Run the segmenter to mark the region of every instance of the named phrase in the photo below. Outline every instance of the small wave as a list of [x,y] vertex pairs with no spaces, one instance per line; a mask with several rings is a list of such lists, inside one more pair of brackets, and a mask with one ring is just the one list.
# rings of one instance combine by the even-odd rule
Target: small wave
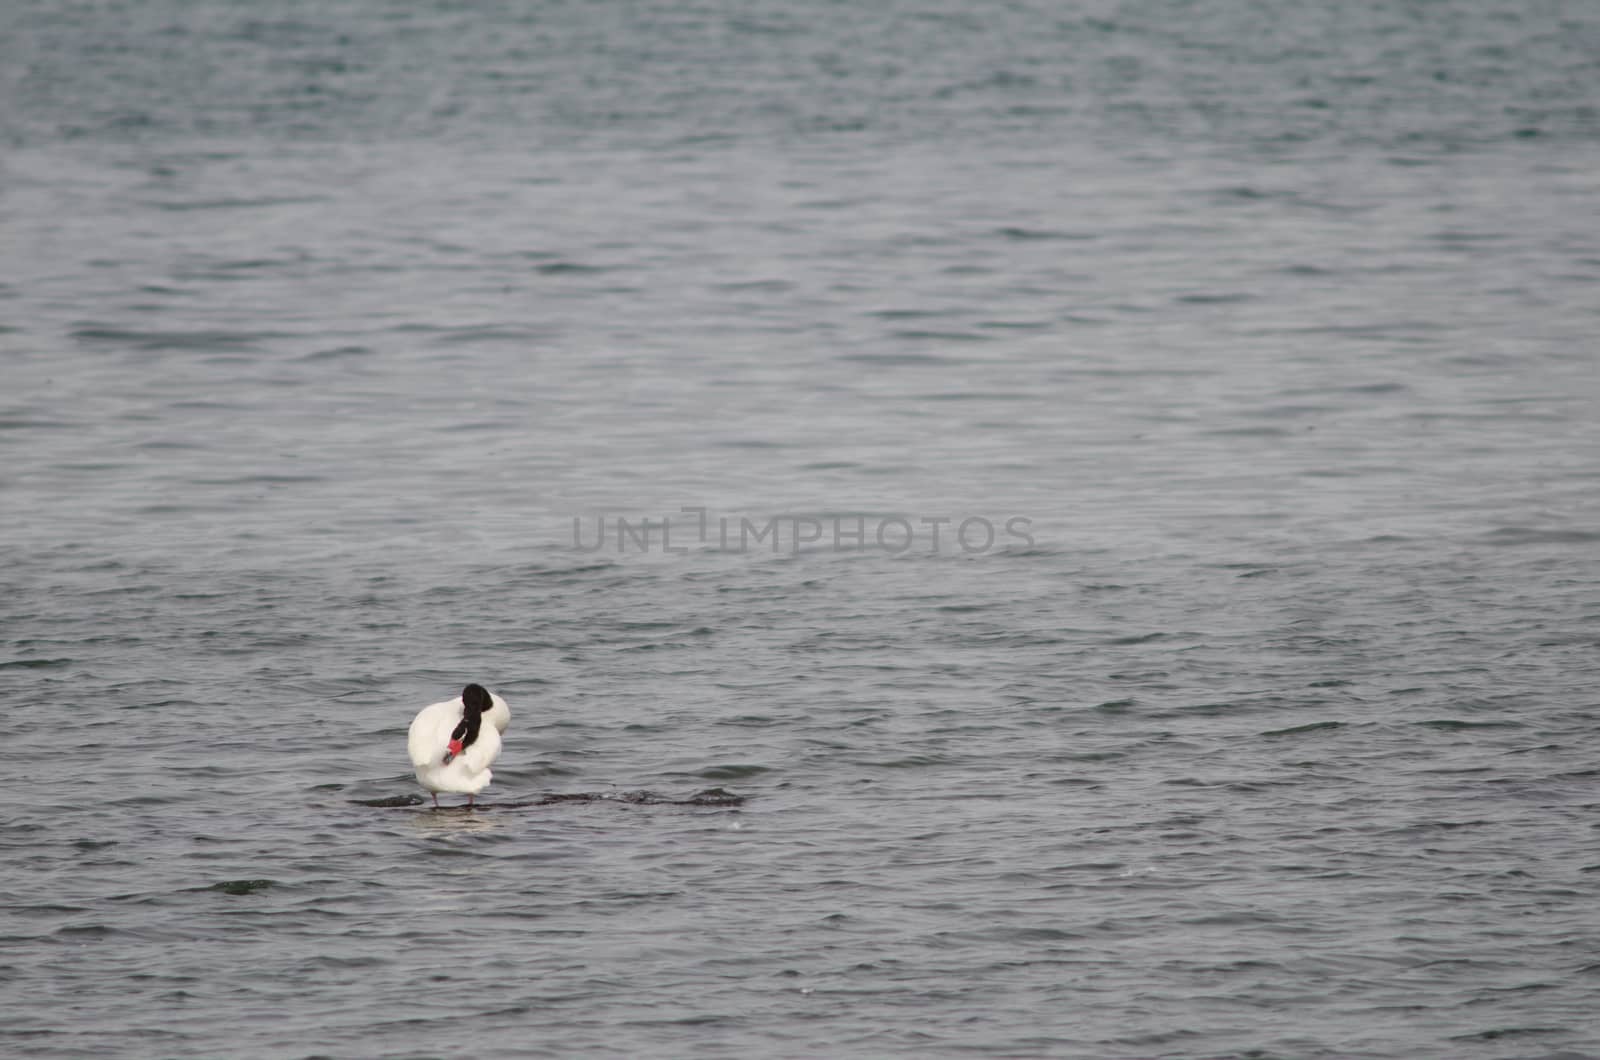
[[1249,438],[1253,437],[1268,438],[1282,438],[1292,436],[1293,432],[1285,428],[1272,426],[1253,426],[1249,427],[1209,429],[1201,433],[1214,437],[1230,437]]
[[596,274],[614,271],[614,267],[589,265],[570,261],[555,261],[535,266],[535,271],[543,275],[554,276]]
[[347,358],[369,356],[377,352],[368,347],[359,345],[347,345],[315,351],[297,358],[298,361],[312,363]]
[[973,343],[990,341],[992,337],[978,332],[911,329],[913,330],[898,330],[892,333],[892,337],[900,340],[918,342]]
[[1175,300],[1181,304],[1208,305],[1228,305],[1252,301],[1254,296],[1241,292],[1201,292],[1177,296]]
[[1096,234],[1047,229],[1035,229],[1018,226],[1006,226],[995,230],[995,235],[1003,239],[1020,242],[1041,241],[1092,241],[1099,238]]
[[283,333],[267,332],[241,332],[216,329],[203,329],[191,331],[145,331],[98,325],[85,325],[70,332],[72,338],[87,343],[130,346],[145,351],[173,350],[178,351],[215,351],[220,350],[243,351],[254,350],[261,341],[287,337]]
[[958,363],[952,359],[931,354],[911,353],[890,353],[886,354],[858,353],[841,355],[838,360],[847,362],[885,366],[937,366]]
[[946,318],[957,315],[955,311],[946,309],[908,309],[889,308],[870,311],[866,315],[873,318],[884,320],[917,320]]
[[912,769],[934,767],[949,764],[952,760],[946,756],[936,755],[913,755],[895,759],[860,763],[871,768],[893,769]]
[[324,481],[322,476],[310,475],[261,474],[216,478],[194,478],[186,480],[191,484],[209,486],[287,485],[313,483]]
[[1590,544],[1600,541],[1600,531],[1571,529],[1547,530],[1516,526],[1498,528],[1480,536],[1479,540],[1490,545],[1503,547],[1545,544]]
[[62,420],[18,418],[2,418],[0,422],[0,430],[62,429],[74,428],[78,425],[70,421]]
[[1338,721],[1321,721],[1281,729],[1265,731],[1259,734],[1264,737],[1279,737],[1308,734],[1313,732],[1330,731],[1346,727],[1347,723]]
[[479,343],[497,343],[530,344],[540,341],[540,334],[532,330],[509,326],[483,325],[450,330],[440,333],[434,340],[434,345],[445,346]]
[[793,289],[794,285],[788,281],[772,279],[773,280],[756,280],[721,283],[713,285],[713,289],[730,293],[758,292],[763,293],[784,293]]
[[285,205],[296,205],[317,203],[329,201],[327,196],[297,196],[291,197],[228,198],[206,200],[166,201],[154,203],[157,208],[169,212],[182,212],[212,210],[244,210]]
[[1037,394],[1017,392],[958,390],[954,391],[929,393],[915,395],[915,400],[931,402],[964,402],[973,401],[984,402],[1007,401],[1027,401],[1037,399]]
[[[1511,1037],[1524,1037],[1554,1034],[1569,1035],[1573,1033],[1572,1028],[1560,1027],[1507,1027],[1505,1028],[1496,1028],[1453,1036],[1448,1040],[1461,1041],[1491,1041]],[[1579,1054],[1565,1054],[1575,1057]]]
[[74,660],[69,658],[54,658],[52,659],[23,659],[0,662],[0,669],[40,669],[53,668],[70,665]]

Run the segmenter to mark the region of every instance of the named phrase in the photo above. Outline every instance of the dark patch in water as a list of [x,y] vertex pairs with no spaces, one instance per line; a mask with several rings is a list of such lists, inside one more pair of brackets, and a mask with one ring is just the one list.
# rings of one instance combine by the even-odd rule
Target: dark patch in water
[[[701,790],[683,798],[675,798],[646,790],[625,792],[585,793],[550,793],[535,799],[493,804],[476,804],[469,809],[480,811],[494,809],[516,809],[570,803],[596,803],[605,802],[646,805],[732,807],[744,805],[746,798],[718,787]],[[426,800],[414,795],[370,800],[355,800],[356,804],[382,808],[405,807],[424,804]]]
[[546,805],[561,803],[575,803],[615,802],[642,805],[707,806],[741,806],[746,801],[744,797],[717,787],[698,791],[684,798],[674,798],[646,790],[616,793],[590,793],[550,794],[530,802],[506,804],[511,807]]
[[758,775],[770,771],[770,767],[750,764],[748,765],[731,765],[711,767],[700,772],[699,776],[705,779],[717,780],[736,779]]
[[119,841],[111,840],[95,840],[86,838],[82,838],[74,841],[73,846],[80,850],[89,851],[103,849],[119,845]]
[[211,885],[208,889],[231,895],[245,895],[268,889],[274,885],[275,881],[267,879],[247,879],[221,882]]

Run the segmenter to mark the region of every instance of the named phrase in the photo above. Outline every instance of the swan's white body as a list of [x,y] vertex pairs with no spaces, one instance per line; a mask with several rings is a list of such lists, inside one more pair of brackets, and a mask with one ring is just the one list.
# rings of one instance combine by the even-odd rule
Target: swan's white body
[[461,697],[436,703],[422,709],[411,723],[408,734],[408,750],[419,783],[436,797],[440,792],[474,795],[483,790],[492,780],[491,765],[500,754],[502,746],[500,735],[510,722],[509,708],[501,697],[490,694],[492,707],[483,713],[483,721],[477,739],[447,764],[444,760],[452,732],[463,719],[464,705]]
[[503,735],[509,723],[510,717],[508,705],[505,700],[493,693],[489,693],[493,708],[484,713],[485,720],[492,721],[498,733]]

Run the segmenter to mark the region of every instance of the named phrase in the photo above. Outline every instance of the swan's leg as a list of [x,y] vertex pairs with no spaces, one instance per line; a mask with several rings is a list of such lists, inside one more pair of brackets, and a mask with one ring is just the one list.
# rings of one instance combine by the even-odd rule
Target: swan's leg
[[434,808],[438,808],[437,792],[432,793],[433,804]]
[[475,794],[469,794],[468,808],[474,807]]

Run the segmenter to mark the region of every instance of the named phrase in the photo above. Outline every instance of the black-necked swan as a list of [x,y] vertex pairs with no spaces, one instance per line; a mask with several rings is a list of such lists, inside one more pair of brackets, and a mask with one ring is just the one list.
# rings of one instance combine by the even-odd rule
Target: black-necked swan
[[435,808],[439,791],[468,794],[468,806],[473,806],[475,795],[483,790],[492,780],[490,766],[500,754],[502,744],[500,736],[509,723],[510,713],[505,700],[488,692],[480,685],[468,684],[459,697],[427,706],[417,714],[409,728],[408,749],[419,783],[432,795]]

